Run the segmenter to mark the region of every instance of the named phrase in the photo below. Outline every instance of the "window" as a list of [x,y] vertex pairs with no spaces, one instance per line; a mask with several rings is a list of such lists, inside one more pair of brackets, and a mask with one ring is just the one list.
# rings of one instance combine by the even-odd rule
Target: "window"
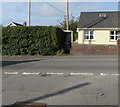
[[93,40],[94,39],[93,35],[93,31],[85,31],[84,34],[84,39],[87,40]]
[[99,17],[106,18],[107,17],[106,13],[99,13]]
[[118,36],[120,32],[118,31],[111,31],[110,34],[110,38],[112,41],[116,41],[118,38]]

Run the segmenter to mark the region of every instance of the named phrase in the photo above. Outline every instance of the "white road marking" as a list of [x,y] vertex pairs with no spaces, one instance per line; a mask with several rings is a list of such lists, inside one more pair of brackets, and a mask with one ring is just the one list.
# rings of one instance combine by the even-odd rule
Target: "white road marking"
[[70,73],[70,75],[95,75],[92,73]]
[[45,74],[57,75],[63,75],[65,73],[55,73],[49,72]]
[[109,75],[116,76],[120,75],[120,74],[115,73],[117,74],[108,74],[102,73],[99,75],[104,76],[108,76]]
[[103,76],[107,74],[101,73],[101,76]]
[[17,75],[19,73],[17,72],[4,72],[4,74],[11,75]]
[[[107,76],[119,76],[120,74],[116,73],[106,74],[108,73],[93,74],[95,73],[75,73],[71,72],[73,73],[68,73],[72,76],[90,76],[94,75]],[[23,72],[22,75],[63,75],[67,73],[60,73],[62,72],[57,73],[53,72],[42,73],[38,72],[33,73],[27,72]],[[21,73],[18,72],[4,72],[4,74],[9,75],[16,75]]]
[[24,72],[21,74],[26,75],[37,75],[41,73],[30,73]]
[[120,74],[113,74],[111,75],[116,75],[116,76],[120,75]]

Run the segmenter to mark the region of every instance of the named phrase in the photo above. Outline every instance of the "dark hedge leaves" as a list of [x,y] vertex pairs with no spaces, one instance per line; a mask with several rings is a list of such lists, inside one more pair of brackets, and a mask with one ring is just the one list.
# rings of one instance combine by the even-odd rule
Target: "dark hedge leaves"
[[55,55],[57,51],[63,48],[63,38],[64,34],[62,30],[58,28],[50,26],[51,27],[43,26],[35,26],[29,27],[23,26],[25,27],[3,27],[2,30],[2,55],[39,55]]

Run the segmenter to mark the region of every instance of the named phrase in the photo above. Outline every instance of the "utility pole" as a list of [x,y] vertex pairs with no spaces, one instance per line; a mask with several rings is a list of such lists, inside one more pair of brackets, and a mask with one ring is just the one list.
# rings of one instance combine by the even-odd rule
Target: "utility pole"
[[68,0],[66,0],[66,30],[69,30],[69,7]]
[[31,10],[31,0],[28,0],[28,26],[30,26],[30,22]]

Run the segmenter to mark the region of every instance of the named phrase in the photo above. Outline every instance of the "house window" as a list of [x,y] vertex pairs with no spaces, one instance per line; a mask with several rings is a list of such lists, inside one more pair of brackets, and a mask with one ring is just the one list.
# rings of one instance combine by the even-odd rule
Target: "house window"
[[111,31],[110,34],[110,38],[112,41],[116,41],[118,39],[118,35],[120,32],[116,31]]
[[106,13],[99,13],[99,17],[106,18],[107,17]]
[[93,35],[93,31],[88,31],[88,30],[84,32],[84,39],[87,40],[93,40],[94,39]]

